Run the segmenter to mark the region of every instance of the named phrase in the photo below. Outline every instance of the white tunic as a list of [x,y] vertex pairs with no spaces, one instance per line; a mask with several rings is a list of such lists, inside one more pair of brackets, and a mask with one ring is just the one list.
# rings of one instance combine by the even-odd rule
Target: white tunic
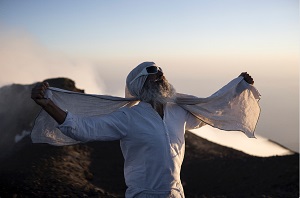
[[69,112],[64,123],[57,127],[65,134],[72,138],[83,142],[101,140],[99,141],[116,140],[120,140],[121,148],[125,160],[124,169],[125,181],[128,188],[126,191],[126,197],[133,197],[142,192],[157,194],[164,194],[175,190],[184,198],[184,194],[180,179],[180,172],[185,150],[185,143],[184,136],[185,130],[201,127],[204,123],[185,110],[174,103],[169,103],[165,106],[163,120],[160,116],[152,107],[149,103],[141,102],[139,104],[130,108],[126,107],[107,115],[103,116],[85,117],[77,116]]

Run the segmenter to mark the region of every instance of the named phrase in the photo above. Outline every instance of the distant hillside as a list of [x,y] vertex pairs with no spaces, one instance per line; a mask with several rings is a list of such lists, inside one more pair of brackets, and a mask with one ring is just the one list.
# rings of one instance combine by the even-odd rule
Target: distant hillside
[[[34,120],[41,108],[30,98],[31,90],[35,85],[35,83],[32,84],[28,85],[13,84],[6,86],[0,88],[0,137],[0,158],[8,154],[15,145],[16,142],[20,140],[24,136],[29,134],[32,128]],[[75,87],[75,82],[70,79],[62,78],[57,78],[53,79],[47,79],[51,86],[62,88],[73,91],[84,92],[84,90],[79,89]]]
[[[25,131],[29,131],[39,108],[30,98],[30,92],[33,85],[13,85],[0,88],[0,137],[0,197],[123,197],[126,188],[123,175],[123,159],[118,141],[106,142],[94,142],[62,147],[57,147],[45,144],[32,144],[30,138]],[[299,154],[286,156],[262,158],[251,156],[239,151],[210,142],[187,131],[186,136],[186,154],[181,173],[182,180],[187,198],[198,197],[208,198],[217,197],[286,197],[299,197]],[[59,78],[50,80],[50,85],[70,90],[84,92],[76,87],[71,79]],[[19,141],[15,142],[15,136],[19,137]],[[21,138],[22,132],[25,137]]]

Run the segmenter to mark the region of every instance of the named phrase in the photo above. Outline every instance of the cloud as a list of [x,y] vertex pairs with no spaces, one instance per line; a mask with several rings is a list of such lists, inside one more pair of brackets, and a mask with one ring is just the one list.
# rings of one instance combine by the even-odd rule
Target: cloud
[[0,86],[13,83],[30,84],[34,82],[41,81],[47,78],[58,77],[67,77],[73,79],[76,83],[77,87],[85,89],[87,93],[101,93],[105,87],[103,81],[96,76],[95,65],[92,61],[85,60],[78,58],[70,57],[65,54],[53,51],[52,51],[40,43],[30,34],[24,30],[8,28],[2,25],[1,24],[0,41],[1,45],[0,46]]
[[278,155],[285,155],[292,154],[292,151],[283,147],[277,143],[271,141],[259,135],[256,135],[256,138],[247,138],[246,135],[241,132],[235,131],[222,131],[207,125],[199,129],[195,129],[190,131],[208,140],[224,146],[230,147],[244,152],[255,156],[266,157]]

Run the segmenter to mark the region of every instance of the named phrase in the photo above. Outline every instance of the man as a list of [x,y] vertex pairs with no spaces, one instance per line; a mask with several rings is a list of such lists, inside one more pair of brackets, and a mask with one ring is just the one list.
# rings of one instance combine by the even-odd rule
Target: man
[[[31,98],[57,121],[59,130],[68,137],[80,142],[93,141],[120,140],[121,149],[125,160],[124,169],[125,180],[128,188],[126,191],[126,197],[157,197],[161,198],[174,197],[185,197],[180,179],[180,171],[184,156],[185,146],[184,134],[186,130],[197,128],[207,124],[175,102],[177,95],[173,87],[164,77],[162,69],[152,62],[143,62],[131,71],[127,77],[126,82],[127,88],[131,96],[140,101],[137,105],[130,107],[125,107],[103,116],[80,116],[70,112],[66,112],[59,107],[50,99],[45,99],[45,92],[49,86],[47,83],[39,84],[32,90]],[[240,74],[249,84],[253,84],[254,82],[250,75],[246,73]]]

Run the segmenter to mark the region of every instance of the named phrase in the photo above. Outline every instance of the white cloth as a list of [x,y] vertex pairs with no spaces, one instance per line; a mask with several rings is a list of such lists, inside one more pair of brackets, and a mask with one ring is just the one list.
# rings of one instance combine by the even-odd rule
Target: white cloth
[[249,138],[253,138],[255,129],[259,118],[260,112],[260,108],[258,102],[260,98],[260,94],[255,88],[255,87],[247,83],[242,76],[234,79],[218,91],[211,96],[206,98],[198,98],[193,96],[183,95],[177,97],[176,102],[185,109],[189,111],[201,120],[210,125],[214,127],[222,130],[233,131],[241,131],[245,133]]
[[[192,96],[181,94],[177,94],[176,103],[191,113],[204,122],[214,127],[224,130],[242,131],[249,137],[255,137],[254,134],[255,128],[259,118],[260,110],[258,102],[260,95],[254,86],[250,85],[243,80],[243,77],[238,77],[230,82],[210,97],[204,98],[199,98]],[[96,116],[105,115],[115,111],[125,106],[131,107],[138,101],[134,98],[125,98],[101,95],[92,95],[68,91],[50,87],[47,91],[47,97],[49,98],[62,109],[70,111],[74,114],[88,117],[91,116]],[[31,136],[33,143],[47,143],[59,146],[64,145],[74,144],[79,142],[65,135],[57,128],[58,124],[54,119],[43,110],[42,110],[37,117],[31,133]]]
[[[128,99],[117,97],[101,95],[94,95],[75,92],[68,91],[56,88],[51,87],[46,90],[46,97],[50,99],[63,110],[72,112],[73,114],[85,116],[99,116],[108,114],[122,107],[126,106],[130,106],[137,102],[133,99]],[[57,128],[58,124],[45,110],[41,110],[35,121],[34,126],[31,132],[31,138],[33,143],[47,143],[58,146],[69,145],[79,143],[79,142],[65,135]]]
[[182,162],[184,157],[185,145],[184,134],[186,130],[202,126],[202,122],[190,113],[174,103],[168,103],[164,109],[164,118],[162,119],[149,103],[140,102],[139,104],[131,108],[123,108],[108,115],[88,117],[77,116],[69,112],[64,123],[58,127],[65,135],[82,142],[97,140],[103,141],[108,140],[120,140],[121,149],[125,160],[124,169],[125,180],[128,187],[126,193],[126,197],[133,197],[139,193],[144,191],[156,193],[160,192],[167,193],[173,189],[179,192],[183,198],[184,195],[180,180],[180,171]]

